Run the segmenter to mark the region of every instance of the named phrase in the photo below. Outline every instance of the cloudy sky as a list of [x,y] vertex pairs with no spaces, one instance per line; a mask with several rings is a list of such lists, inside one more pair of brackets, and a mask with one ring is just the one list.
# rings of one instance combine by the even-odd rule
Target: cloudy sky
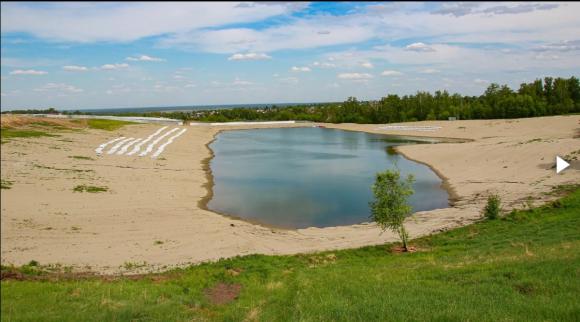
[[422,90],[444,89],[465,94],[479,95],[491,81],[516,87],[522,82],[545,76],[580,76],[580,3],[360,3],[219,2],[215,3],[22,3],[1,3],[1,109],[54,107],[62,109],[222,104],[341,101],[352,95],[362,99],[377,99],[389,93],[407,94]]

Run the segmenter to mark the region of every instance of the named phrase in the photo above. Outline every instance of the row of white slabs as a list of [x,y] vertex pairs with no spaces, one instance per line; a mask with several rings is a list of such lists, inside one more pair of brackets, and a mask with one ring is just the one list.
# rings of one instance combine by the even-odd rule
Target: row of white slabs
[[[187,131],[187,129],[174,128],[170,130],[164,131],[169,128],[166,126],[159,129],[144,139],[140,138],[127,137],[119,137],[111,140],[100,145],[95,151],[99,155],[103,154],[106,148],[110,147],[106,154],[111,155],[124,155],[129,156],[137,154],[140,157],[146,156],[156,148],[155,152],[151,154],[151,158],[157,158],[164,150],[168,146],[177,138]],[[166,141],[159,145],[157,144],[167,138]]]
[[396,125],[388,125],[386,126],[378,127],[377,129],[389,130],[408,131],[435,131],[440,129],[443,127],[437,126],[416,126]]

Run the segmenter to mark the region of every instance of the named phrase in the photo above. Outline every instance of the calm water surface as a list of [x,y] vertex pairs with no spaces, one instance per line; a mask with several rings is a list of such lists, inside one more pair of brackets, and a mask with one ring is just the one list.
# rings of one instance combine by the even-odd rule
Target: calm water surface
[[398,154],[388,153],[387,148],[391,146],[419,143],[382,135],[321,128],[278,128],[274,129],[240,130],[221,132],[210,146],[215,155],[210,164],[214,179],[213,197],[208,204],[208,209],[272,226],[288,228],[322,227],[355,224],[369,221],[370,209],[368,204],[372,199],[371,187],[376,173],[397,166],[403,175],[414,174],[416,181],[414,185],[415,193],[410,201],[415,211],[448,207],[448,194],[441,186],[442,180],[427,166],[411,161]]

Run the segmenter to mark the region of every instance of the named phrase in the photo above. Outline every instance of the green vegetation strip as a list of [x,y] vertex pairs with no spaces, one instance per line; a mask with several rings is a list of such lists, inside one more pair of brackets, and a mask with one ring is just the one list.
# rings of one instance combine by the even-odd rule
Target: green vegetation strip
[[1,143],[5,143],[9,140],[15,138],[26,138],[47,137],[56,137],[59,135],[51,134],[46,132],[33,130],[21,130],[6,128],[2,128],[0,131],[0,136],[2,140]]
[[548,206],[525,211],[517,211],[495,220],[485,220],[469,226],[411,241],[418,251],[414,253],[392,253],[390,245],[295,256],[248,256],[174,270],[166,273],[129,277],[103,277],[46,273],[37,265],[18,268],[3,267],[2,296],[2,321],[179,321],[198,320],[235,321],[250,320],[273,321],[574,321],[580,320],[580,191],[577,186],[571,195]]
[[92,186],[86,185],[78,185],[73,188],[74,193],[75,192],[80,192],[97,193],[109,191],[107,187]]
[[136,124],[137,123],[131,122],[114,120],[100,119],[88,119],[87,122],[89,128],[94,129],[98,129],[110,131],[116,130],[126,125]]

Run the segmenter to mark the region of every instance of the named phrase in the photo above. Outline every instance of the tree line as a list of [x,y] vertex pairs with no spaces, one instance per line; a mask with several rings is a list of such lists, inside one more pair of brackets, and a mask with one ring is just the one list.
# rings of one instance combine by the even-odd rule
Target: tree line
[[162,116],[186,120],[213,122],[274,120],[301,120],[334,123],[385,123],[430,120],[446,120],[450,117],[461,119],[490,119],[530,117],[576,113],[580,113],[580,83],[577,77],[563,78],[555,78],[548,77],[529,83],[522,83],[517,91],[506,85],[490,84],[481,96],[466,96],[458,94],[450,94],[446,91],[437,91],[433,94],[429,92],[420,91],[413,95],[400,96],[395,94],[388,95],[377,101],[360,101],[353,97],[348,98],[345,102],[339,103],[314,104],[279,108],[273,106],[266,108],[240,108],[225,110],[215,110],[162,113],[145,113],[151,116]]
[[[420,91],[413,95],[402,95],[390,94],[377,101],[360,101],[352,97],[341,103],[327,103],[280,107],[274,105],[263,108],[242,108],[214,110],[134,113],[120,113],[115,115],[126,116],[140,116],[165,117],[190,121],[215,122],[240,121],[295,120],[335,123],[385,123],[430,120],[446,120],[450,117],[461,119],[488,119],[529,117],[580,113],[580,83],[577,77],[563,78],[546,77],[530,83],[522,83],[516,91],[506,85],[490,84],[481,96],[466,96],[458,94],[450,94],[446,91],[437,91],[433,94],[429,92]],[[66,114],[87,114],[75,110]]]

